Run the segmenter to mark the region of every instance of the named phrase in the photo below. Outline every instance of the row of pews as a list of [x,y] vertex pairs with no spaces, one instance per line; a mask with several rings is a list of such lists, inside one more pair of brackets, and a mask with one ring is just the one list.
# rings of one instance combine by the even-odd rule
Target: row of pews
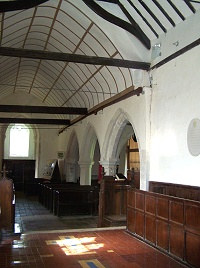
[[40,182],[38,185],[38,194],[39,202],[55,215],[59,217],[61,216],[74,215],[98,215],[99,191],[99,185],[81,185],[77,183],[69,182],[60,182],[56,183],[46,182]]

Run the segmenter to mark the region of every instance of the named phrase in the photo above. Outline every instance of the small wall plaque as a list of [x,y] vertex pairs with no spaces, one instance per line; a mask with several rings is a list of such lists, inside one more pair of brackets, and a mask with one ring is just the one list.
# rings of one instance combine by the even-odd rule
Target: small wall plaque
[[198,119],[193,119],[190,123],[188,128],[187,137],[188,149],[191,155],[196,156],[198,156],[200,153],[200,120]]

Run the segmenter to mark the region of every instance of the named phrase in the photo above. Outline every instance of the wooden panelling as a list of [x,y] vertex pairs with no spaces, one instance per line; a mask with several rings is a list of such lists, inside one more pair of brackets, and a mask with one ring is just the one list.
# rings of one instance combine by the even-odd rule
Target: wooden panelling
[[135,211],[132,209],[128,208],[127,211],[127,227],[129,231],[130,229],[130,232],[135,233]]
[[135,208],[135,196],[134,198],[135,192],[131,191],[127,191],[127,200],[129,200],[129,207]]
[[193,204],[193,206],[191,203],[187,202],[185,208],[186,222],[186,226],[189,228],[195,229],[195,230],[199,231],[200,234],[200,208],[197,204]]
[[186,232],[186,262],[194,266],[195,267],[200,267],[200,236],[198,235],[193,234],[188,232],[187,234]]
[[145,194],[141,193],[136,192],[135,200],[135,204],[136,208],[141,210],[144,211],[144,195]]
[[178,223],[182,225],[184,224],[183,219],[184,221],[184,208],[183,201],[179,202],[175,202],[172,200],[170,200],[170,212],[169,219],[174,222]]
[[144,221],[144,214],[138,211],[136,211],[135,214],[135,223],[138,223],[135,226],[135,230],[136,234],[142,237],[144,237],[145,233],[144,235],[145,228]]
[[134,235],[139,236],[144,241],[152,245],[168,254],[172,257],[183,262],[190,267],[200,268],[200,202],[184,199],[151,192],[147,192],[132,188],[127,188],[128,194],[127,206],[128,212],[127,217],[127,231]]
[[155,217],[152,217],[147,215],[145,219],[145,221],[146,225],[145,223],[146,232],[145,236],[147,240],[154,244],[156,244],[156,222]]
[[127,225],[126,219],[127,217],[127,187],[131,187],[127,184],[127,180],[117,180],[112,176],[105,176],[101,179],[100,188],[99,208],[98,227],[115,226]]
[[151,214],[156,215],[156,198],[153,196],[146,195],[146,213],[150,213]]
[[170,232],[169,236],[170,242],[169,240],[170,248],[170,253],[182,259],[184,258],[184,232],[183,228],[175,226],[170,226],[170,228],[169,232]]
[[16,191],[24,191],[26,180],[30,178],[35,178],[35,160],[19,160],[3,159],[2,162],[2,166],[6,165],[6,170],[8,170],[8,178],[13,180],[13,181],[15,188]]
[[158,197],[157,200],[157,216],[163,218],[167,220],[169,216],[169,207],[168,200],[169,199],[165,198]]
[[187,185],[183,185],[170,183],[166,183],[160,182],[150,181],[149,184],[149,191],[152,192],[168,195],[181,198],[198,201],[200,201],[200,187]]
[[158,220],[157,221],[157,246],[161,248],[166,250],[166,252],[169,248],[169,243],[168,238],[169,240],[169,234],[168,223]]

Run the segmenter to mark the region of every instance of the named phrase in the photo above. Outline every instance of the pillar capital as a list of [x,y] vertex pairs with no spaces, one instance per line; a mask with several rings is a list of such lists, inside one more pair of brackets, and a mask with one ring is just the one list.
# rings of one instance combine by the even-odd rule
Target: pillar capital
[[107,160],[103,160],[99,162],[102,166],[104,169],[105,175],[108,176],[115,176],[117,167],[119,164],[119,160],[117,159],[111,159]]
[[79,166],[80,164],[80,168],[81,166],[84,167],[88,167],[93,165],[95,163],[93,161],[81,160],[79,161],[78,162]]

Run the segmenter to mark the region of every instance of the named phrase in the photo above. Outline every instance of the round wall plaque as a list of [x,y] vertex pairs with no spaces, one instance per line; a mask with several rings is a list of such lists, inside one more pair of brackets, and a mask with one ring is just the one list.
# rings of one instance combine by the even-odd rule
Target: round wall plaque
[[200,153],[200,120],[198,119],[193,119],[190,123],[188,128],[187,137],[188,149],[191,155],[196,156],[198,156]]

